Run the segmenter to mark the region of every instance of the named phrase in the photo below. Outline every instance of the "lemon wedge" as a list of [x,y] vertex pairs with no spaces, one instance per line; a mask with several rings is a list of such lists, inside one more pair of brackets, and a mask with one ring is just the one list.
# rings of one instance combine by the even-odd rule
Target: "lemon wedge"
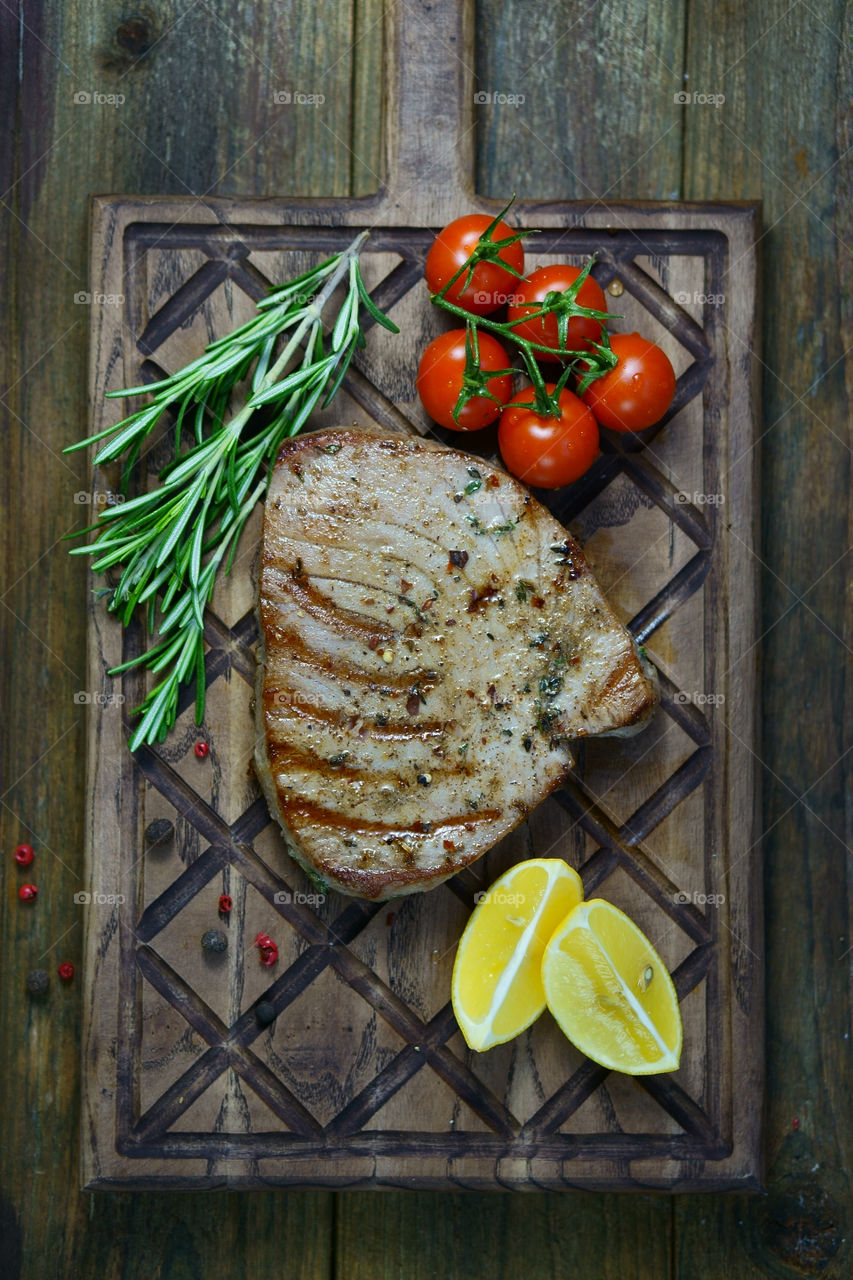
[[570,910],[547,944],[542,963],[542,977],[548,1007],[566,1036],[583,1053],[602,1066],[628,1074],[637,1075],[673,1071],[679,1066],[682,1043],[682,1025],[677,996],[669,973],[647,937],[627,915],[605,900],[591,899]]
[[479,1052],[510,1040],[534,1022],[546,1007],[542,975],[542,956],[555,928],[584,897],[580,875],[560,859],[535,859],[519,863],[503,874],[479,900],[460,940],[452,976],[452,1002],[457,1021],[469,1047]]

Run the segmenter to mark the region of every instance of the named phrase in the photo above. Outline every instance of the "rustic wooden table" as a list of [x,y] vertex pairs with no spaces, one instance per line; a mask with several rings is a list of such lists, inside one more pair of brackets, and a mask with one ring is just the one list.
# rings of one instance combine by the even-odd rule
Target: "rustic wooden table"
[[[268,195],[363,194],[378,185],[382,0],[310,6],[190,0],[129,7],[53,1],[16,8],[1,2],[0,87],[7,127],[2,137],[2,303],[6,311],[0,401],[5,427],[3,552],[2,918],[5,1000],[2,1013],[3,1123],[0,1275],[225,1277],[282,1270],[299,1278],[455,1277],[576,1274],[598,1278],[851,1275],[849,940],[845,824],[845,677],[849,675],[848,546],[851,293],[851,7],[825,0],[766,0],[761,4],[549,4],[539,8],[481,0],[476,13],[476,64],[480,88],[498,98],[479,107],[477,186],[488,195],[764,200],[763,354],[763,377],[762,498],[763,816],[766,907],[767,1039],[767,1196],[467,1195],[295,1192],[82,1195],[78,1190],[80,984],[64,987],[54,975],[59,960],[80,961],[81,925],[73,910],[83,847],[84,709],[72,697],[84,684],[84,571],[58,540],[83,522],[75,494],[88,488],[83,459],[59,452],[86,424],[87,203],[93,191]],[[21,907],[10,849],[24,839],[37,846],[38,911]],[[34,1007],[24,990],[24,975],[39,964],[54,972],[48,1003]],[[286,92],[324,96],[320,105],[275,101]]]

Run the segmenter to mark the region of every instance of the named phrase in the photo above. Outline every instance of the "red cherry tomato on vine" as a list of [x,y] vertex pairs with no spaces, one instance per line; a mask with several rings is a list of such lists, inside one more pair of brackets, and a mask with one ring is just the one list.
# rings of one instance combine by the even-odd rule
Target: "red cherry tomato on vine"
[[[513,396],[513,405],[504,409],[500,422],[498,438],[501,455],[508,470],[519,479],[532,486],[553,489],[572,483],[587,471],[599,453],[599,435],[597,423],[590,412],[575,394],[565,389],[560,394],[561,417],[557,419],[536,413],[534,388],[530,387]],[[554,391],[554,384],[545,384],[550,394]]]
[[[554,264],[535,270],[524,281],[517,281],[512,301],[508,307],[507,322],[522,321],[514,326],[514,332],[518,337],[556,349],[560,347],[557,315],[553,314],[526,321],[522,318],[538,310],[549,292],[563,292],[574,284],[582,272],[580,268],[567,264]],[[566,348],[572,350],[586,350],[590,341],[601,341],[602,323],[588,317],[574,316],[569,319]],[[606,300],[603,291],[592,277],[588,276],[579,290],[576,300],[581,306],[600,311],[607,311]],[[538,360],[551,361],[560,359],[546,352],[534,352]]]
[[[494,421],[512,394],[512,374],[487,379],[488,390],[500,400],[498,404],[481,395],[474,395],[460,410],[458,424],[452,417],[462,388],[466,359],[466,329],[455,329],[440,335],[426,348],[420,362],[417,377],[417,390],[426,411],[437,423],[449,429],[466,431],[479,429]],[[499,342],[487,334],[481,332],[478,336],[480,369],[485,371],[509,368],[510,360]]]
[[[467,273],[462,274],[445,296],[468,312],[479,315],[487,315],[508,301],[519,279],[500,265],[503,261],[521,275],[524,264],[524,252],[520,240],[500,250],[499,261],[481,261],[476,264],[470,282],[465,284]],[[439,233],[429,251],[426,262],[426,281],[431,294],[439,293],[470,256],[482,235],[493,221],[486,215],[472,214],[454,220]],[[501,220],[489,238],[498,242],[514,234],[513,228]]]
[[675,393],[676,379],[672,364],[660,347],[636,333],[611,336],[611,346],[618,359],[616,366],[588,387],[582,398],[601,425],[616,431],[641,431],[659,422],[671,405]]

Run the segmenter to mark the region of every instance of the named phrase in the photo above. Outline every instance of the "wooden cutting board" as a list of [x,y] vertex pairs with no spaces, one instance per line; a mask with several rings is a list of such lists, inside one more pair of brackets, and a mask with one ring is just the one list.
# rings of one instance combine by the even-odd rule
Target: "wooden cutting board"
[[[534,264],[598,253],[596,273],[624,330],[637,327],[665,347],[680,375],[674,411],[650,441],[607,439],[601,459],[582,481],[552,498],[553,510],[582,540],[603,588],[661,672],[662,706],[653,725],[634,740],[587,741],[571,781],[477,865],[427,895],[375,905],[317,892],[287,854],[251,772],[256,580],[260,511],[247,527],[231,578],[220,586],[207,621],[208,709],[198,732],[189,700],[165,744],[129,755],[127,713],[142,693],[138,678],[106,675],[142,638],[123,631],[93,594],[90,598],[86,956],[82,1180],[86,1188],[320,1185],[333,1187],[746,1189],[760,1185],[763,1064],[762,920],[756,777],[756,390],[750,353],[756,332],[756,206],[612,203],[517,204],[515,221],[538,228]],[[427,301],[422,264],[436,227],[466,211],[497,208],[470,191],[474,107],[467,8],[406,2],[395,13],[387,67],[387,185],[377,196],[355,200],[247,200],[108,197],[93,202],[91,358],[92,431],[120,418],[104,392],[171,372],[248,316],[268,288],[347,244],[358,227],[373,230],[362,260],[372,294],[403,330],[397,338],[373,328],[332,409],[314,422],[377,424],[391,431],[429,431],[414,394],[414,371],[424,344],[447,324]],[[560,855],[581,871],[587,895],[602,895],[628,911],[649,935],[674,974],[685,1025],[684,1058],[677,1074],[635,1080],[607,1072],[573,1050],[547,1013],[519,1040],[480,1056],[467,1051],[448,1004],[454,949],[477,893],[513,862],[533,855]],[[233,898],[226,954],[202,952],[201,934],[221,924],[216,905],[223,891]],[[261,967],[252,940],[263,929],[277,940],[281,959],[272,971]],[[254,1008],[262,997],[276,1005],[275,1023],[259,1027]],[[116,487],[115,475],[95,472],[94,497]],[[145,457],[148,484],[164,461],[156,446]],[[146,834],[157,819],[172,833],[153,847]],[[211,744],[205,761],[193,754],[198,737]]]

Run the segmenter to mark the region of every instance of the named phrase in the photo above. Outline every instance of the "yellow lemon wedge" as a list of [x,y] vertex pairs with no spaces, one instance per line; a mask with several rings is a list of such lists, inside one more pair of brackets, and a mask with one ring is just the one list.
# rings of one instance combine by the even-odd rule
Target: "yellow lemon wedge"
[[532,1024],[546,1008],[541,969],[544,950],[555,929],[570,910],[583,900],[583,889],[579,875],[561,859],[536,859],[518,863],[503,875],[480,898],[460,940],[452,976],[452,1003],[456,1019],[469,1047],[479,1052],[510,1040]]
[[645,935],[627,915],[605,900],[591,899],[572,909],[549,940],[542,962],[542,976],[548,1007],[568,1039],[582,1052],[600,1065],[631,1075],[654,1074],[678,1069],[682,1044],[682,1024],[676,993],[667,969]]

